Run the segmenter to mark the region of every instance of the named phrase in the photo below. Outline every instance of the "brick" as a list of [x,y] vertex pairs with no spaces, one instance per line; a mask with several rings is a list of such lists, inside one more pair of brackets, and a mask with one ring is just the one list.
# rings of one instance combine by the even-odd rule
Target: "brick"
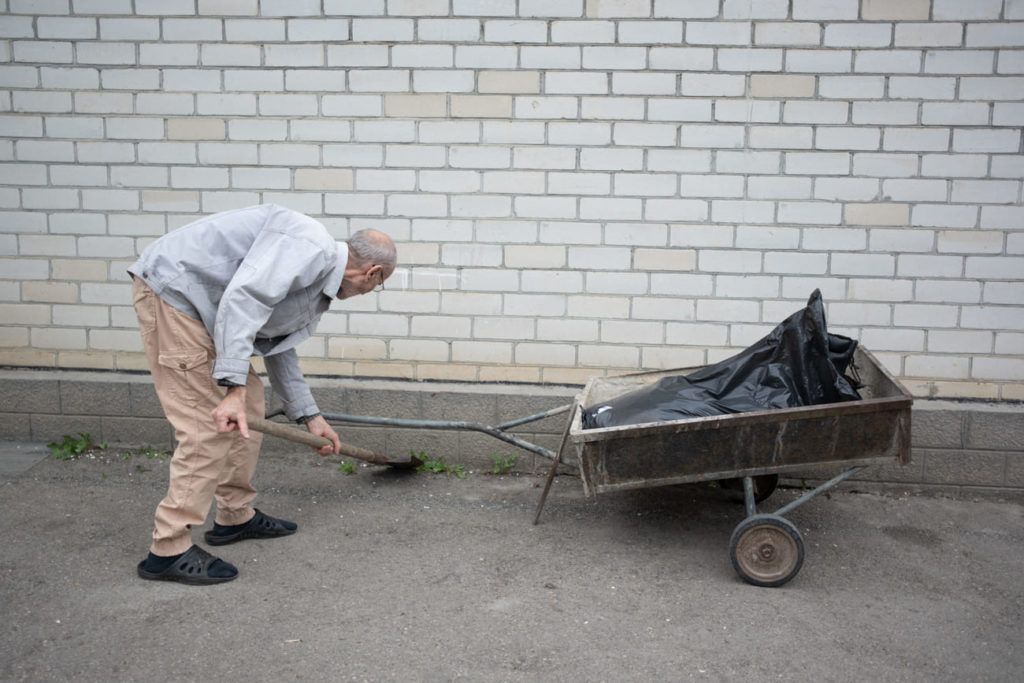
[[[421,168],[442,167],[447,163],[445,148],[439,145],[388,145],[385,156],[387,166],[398,167],[417,167]],[[421,136],[422,141],[427,142],[427,136]]]
[[683,33],[683,21],[656,21],[647,20],[643,21],[618,21],[618,42],[624,44],[642,44],[646,45],[665,44],[677,44],[682,41]]
[[664,325],[660,322],[624,321],[606,320],[601,322],[601,329],[600,340],[605,343],[622,344],[649,344],[654,345],[663,343],[664,335]]
[[863,204],[847,203],[844,208],[844,216],[847,223],[857,225],[877,225],[900,226],[906,225],[909,220],[909,205],[898,203],[878,203],[872,202]]
[[1019,195],[1019,183],[1015,181],[989,180],[953,180],[951,198],[953,202],[979,202],[988,204],[1015,203]]
[[13,95],[12,108],[15,112],[38,113],[70,113],[72,109],[72,99],[70,93],[42,92],[15,92]]
[[[650,0],[609,0],[587,7],[587,16],[599,18],[634,18],[651,16]],[[665,14],[656,12],[654,16],[666,16]]]
[[[269,42],[284,41],[286,37],[287,24],[284,20],[274,19],[226,19],[224,23],[224,33],[227,41],[234,42]],[[332,23],[329,19],[324,23]],[[347,26],[345,31],[347,36]]]
[[[584,120],[600,119],[605,120],[643,120],[645,116],[645,102],[643,98],[635,97],[630,98],[622,97],[586,97],[582,99],[581,116]],[[651,99],[652,114],[650,119],[654,120],[666,115],[670,116],[679,111],[670,111],[666,112],[661,100]],[[687,105],[680,104],[680,108]]]
[[287,169],[272,169],[236,168],[231,171],[232,187],[247,188],[289,189],[291,185],[291,171]]
[[624,368],[637,366],[639,353],[637,348],[628,346],[596,346],[580,345],[579,350],[579,365],[602,368]]
[[989,20],[998,19],[1003,5],[1002,0],[978,0],[974,2],[965,4],[954,0],[934,0],[933,7],[933,19],[941,21],[956,20]]
[[26,188],[22,190],[22,207],[28,209],[79,209],[79,200],[78,191],[72,189]]
[[784,0],[764,0],[758,3],[750,3],[745,0],[725,0],[722,7],[722,17],[726,19],[786,19],[788,12],[788,2]]
[[999,53],[996,72],[1000,74],[1017,74],[1024,73],[1024,50],[1000,50]]
[[854,20],[858,18],[859,0],[793,0],[792,5],[793,20]]
[[551,41],[557,43],[580,43],[584,44],[615,43],[616,23],[611,21],[586,20],[582,21],[560,20],[551,22]]
[[78,64],[98,64],[117,65],[121,66],[135,63],[135,47],[133,43],[117,42],[100,42],[94,43],[82,42],[76,44],[75,49]]
[[532,20],[512,21],[496,19],[491,19],[484,22],[484,40],[488,42],[507,43],[545,43],[547,39],[547,22]]
[[1024,28],[1024,23],[1018,22],[1004,22],[967,25],[966,43],[967,47],[1017,47],[1024,46],[1024,38],[1020,35]]
[[832,47],[878,48],[889,47],[892,37],[892,27],[888,24],[833,23],[826,25],[823,44]]
[[718,52],[718,68],[723,71],[740,71],[745,72],[778,71],[782,70],[783,58],[783,51],[778,49],[750,48],[720,48]]
[[170,92],[178,91],[187,92],[221,92],[220,72],[216,70],[190,69],[174,69],[166,68],[162,70],[163,76],[163,90]]
[[785,104],[783,116],[783,121],[787,123],[829,123],[834,124],[847,122],[849,115],[849,105],[845,102],[799,101],[790,101]]
[[12,51],[15,61],[30,63],[71,63],[73,59],[72,43],[63,41],[13,41],[12,46]]
[[[683,73],[680,77],[680,93],[686,96],[740,96],[745,93],[745,76],[726,74],[697,74]],[[667,93],[674,92],[674,88]],[[659,94],[657,91],[650,94]],[[613,77],[613,82],[618,79]]]
[[[1017,206],[1012,207],[982,207],[982,213],[980,227],[987,229],[1008,229],[1013,230],[1018,229],[1024,216],[1024,208]],[[1010,235],[1009,239],[1013,240],[1013,235]]]
[[[1013,280],[1024,263],[1024,259],[1018,257],[986,256],[968,256],[966,260],[965,275],[969,278],[1004,279]],[[997,238],[998,234],[991,236]]]
[[[825,98],[846,99],[881,99],[885,92],[886,79],[881,76],[823,76],[820,80],[820,95]],[[871,103],[854,102],[854,108],[859,104],[875,104]]]
[[960,100],[1012,100],[1024,87],[1024,77],[976,77],[966,76],[961,78]]
[[760,22],[755,25],[755,44],[760,45],[811,46],[820,45],[822,38],[822,29],[818,23],[789,21],[785,22]]
[[854,60],[854,70],[858,72],[870,72],[886,74],[903,73],[917,73],[921,71],[921,52],[914,50],[862,50],[856,52]]
[[952,150],[956,152],[1005,153],[1016,152],[1020,142],[1020,132],[1015,130],[986,129],[988,130],[954,130],[953,135]]
[[146,18],[99,18],[100,40],[109,41],[117,41],[121,40],[134,41],[152,41],[159,40],[160,34],[160,27],[159,20]]
[[565,73],[549,73],[546,78],[544,92],[548,94],[605,94],[609,92],[609,80],[607,74],[596,73],[563,72]]
[[688,44],[724,46],[729,45],[750,45],[752,41],[752,31],[750,23],[741,21],[733,22],[719,20],[711,22],[691,21],[686,24],[685,40]]
[[380,16],[385,14],[385,2],[368,2],[365,0],[324,0],[324,12],[328,15],[336,14],[341,15],[370,16]]
[[452,95],[450,98],[451,116],[458,118],[510,118],[512,114],[512,97],[502,95]]
[[905,254],[899,256],[897,274],[904,277],[959,277],[963,268],[963,258],[958,256],[938,256]]
[[579,69],[581,65],[581,52],[579,47],[548,46],[528,47],[519,48],[519,58],[521,67],[529,69]]
[[962,45],[964,30],[963,25],[959,23],[909,23],[899,22],[895,26],[894,44],[898,47],[926,47],[930,48],[945,47],[954,47]]
[[417,92],[471,92],[474,87],[474,75],[472,71],[431,70],[419,70],[413,72],[412,89]]
[[235,16],[258,15],[258,0],[198,0],[198,14],[202,15],[227,16]]
[[997,332],[995,336],[995,342],[994,349],[995,353],[1007,355],[1024,355],[1024,334],[1003,332]]
[[976,304],[980,301],[981,286],[978,282],[953,282],[942,280],[917,280],[916,285],[916,296],[918,301],[936,303],[959,303]]
[[417,25],[418,39],[425,42],[477,42],[481,35],[481,27],[478,21],[471,19],[420,19]]
[[1018,282],[985,283],[984,303],[999,304],[1016,304],[1021,301],[1022,289],[1024,289],[1024,283]]
[[[891,151],[948,151],[950,142],[950,131],[946,128],[886,128],[883,132],[883,149]],[[978,150],[957,150],[954,143],[954,151],[980,151]]]
[[995,57],[995,52],[990,50],[929,50],[925,55],[924,69],[925,73],[956,74],[990,74],[994,71]]
[[[582,65],[584,69],[628,71],[645,69],[647,64],[647,49],[636,47],[608,46],[585,46],[582,51]],[[682,68],[678,65],[683,59],[683,54],[676,49],[654,48],[651,51],[651,67],[659,69],[666,68]],[[685,53],[693,57],[695,52]],[[701,50],[702,54],[706,54],[708,50]]]
[[[676,94],[676,77],[672,74],[653,73],[649,72],[643,73],[620,72],[612,74],[612,82],[611,89],[614,94],[627,95],[641,95]],[[690,92],[694,94],[706,94],[697,92],[697,88],[695,84]]]
[[749,146],[753,148],[774,148],[791,149],[812,148],[813,130],[810,126],[751,126],[749,136]]
[[904,0],[898,3],[894,3],[887,0],[863,0],[861,11],[862,19],[870,21],[894,21],[929,20],[930,0]]
[[478,73],[478,88],[480,93],[502,93],[515,94],[540,93],[540,79],[539,72],[531,71],[503,71],[485,70]]
[[793,72],[826,73],[839,73],[852,71],[853,53],[849,50],[816,50],[792,49],[787,51],[785,70]]
[[453,341],[451,345],[451,360],[455,362],[467,362],[508,365],[512,360],[512,345],[506,342],[458,341]]

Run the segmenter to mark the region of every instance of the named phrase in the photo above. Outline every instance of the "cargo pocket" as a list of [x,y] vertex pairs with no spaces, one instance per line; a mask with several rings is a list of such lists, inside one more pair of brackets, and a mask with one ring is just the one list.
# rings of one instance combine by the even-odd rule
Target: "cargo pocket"
[[193,405],[208,397],[213,388],[209,365],[209,355],[207,350],[199,348],[172,354],[162,354],[158,356],[158,362],[166,379],[165,387],[168,393],[176,399]]

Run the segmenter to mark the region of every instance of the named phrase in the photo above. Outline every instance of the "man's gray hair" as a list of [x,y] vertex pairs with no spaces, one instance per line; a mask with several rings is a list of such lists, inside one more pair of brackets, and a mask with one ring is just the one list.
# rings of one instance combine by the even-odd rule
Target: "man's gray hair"
[[395,269],[397,257],[396,250],[393,242],[386,234],[374,229],[362,229],[353,234],[347,241],[350,253],[361,265],[380,264],[385,272],[388,276]]

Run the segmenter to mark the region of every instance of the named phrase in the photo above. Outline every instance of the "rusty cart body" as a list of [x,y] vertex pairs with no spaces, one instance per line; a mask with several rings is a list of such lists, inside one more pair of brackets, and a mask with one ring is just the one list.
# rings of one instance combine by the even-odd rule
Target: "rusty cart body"
[[[694,482],[715,481],[743,487],[747,516],[735,529],[729,547],[735,569],[745,581],[762,586],[779,586],[793,578],[802,566],[804,550],[798,529],[783,516],[869,465],[897,462],[905,465],[910,460],[911,396],[862,345],[858,347],[853,361],[861,383],[860,400],[837,403],[604,428],[582,429],[582,407],[598,404],[670,375],[689,374],[698,368],[593,378],[588,382],[573,411],[564,448],[574,447],[585,495],[638,488]],[[772,514],[758,514],[756,506],[773,491],[780,475],[824,466],[842,469],[841,473]]]

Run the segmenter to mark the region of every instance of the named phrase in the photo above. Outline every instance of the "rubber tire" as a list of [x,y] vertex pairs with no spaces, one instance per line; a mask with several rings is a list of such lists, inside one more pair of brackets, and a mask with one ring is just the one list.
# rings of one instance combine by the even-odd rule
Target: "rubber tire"
[[[753,480],[755,499],[755,503],[759,504],[770,497],[777,488],[779,481],[779,474],[754,475]],[[719,481],[719,485],[722,489],[730,491],[737,491],[740,493],[739,502],[744,503],[744,490],[742,478],[732,478]]]
[[736,527],[730,540],[730,557],[737,574],[746,582],[759,587],[777,587],[785,584],[797,575],[804,561],[804,545],[798,529],[788,520],[775,514],[758,514],[747,518]]

